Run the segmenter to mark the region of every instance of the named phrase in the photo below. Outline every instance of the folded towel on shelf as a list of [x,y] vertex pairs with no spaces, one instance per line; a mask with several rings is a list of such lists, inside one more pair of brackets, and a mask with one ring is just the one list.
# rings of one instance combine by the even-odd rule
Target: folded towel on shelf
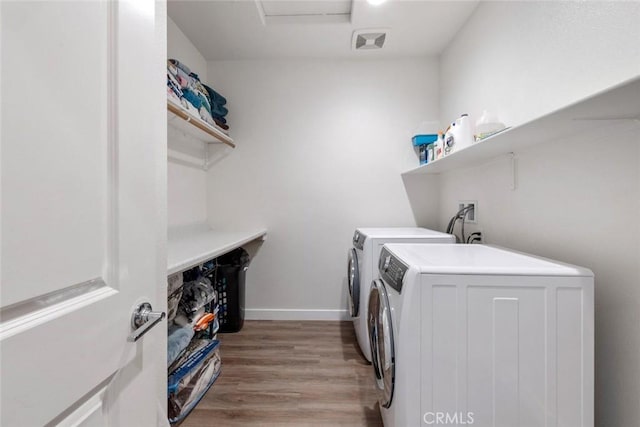
[[197,93],[188,88],[183,88],[182,90],[184,99],[186,99],[195,109],[199,111],[202,106],[202,102],[200,98]]
[[220,120],[215,118],[213,119],[216,125],[221,128],[225,130],[228,130],[229,128],[229,126]]
[[176,79],[178,82],[181,88],[189,89],[192,90],[191,82],[182,75],[178,74],[177,76],[176,74]]
[[182,98],[183,94],[182,90],[179,83],[175,77],[169,71],[167,74],[167,85],[175,94],[178,98]]
[[181,103],[184,109],[186,109],[191,116],[195,117],[199,117],[200,115],[200,110],[195,108],[194,106],[183,97],[181,100]]
[[173,101],[173,103],[178,104],[180,100],[173,91],[169,88],[167,88],[167,99]]
[[192,90],[195,90],[195,84],[194,86],[195,81],[189,74],[185,73],[182,69],[178,68],[176,68],[176,73],[175,75],[180,84],[183,88],[188,88]]
[[174,104],[181,104],[181,100],[171,88],[167,87],[167,98],[172,100]]
[[174,64],[169,61],[167,61],[167,68],[168,72],[175,76],[177,75],[177,68]]
[[[199,110],[203,108],[207,111],[209,115],[213,115],[211,104],[204,88],[198,83],[192,80],[186,80],[191,78],[181,74],[180,69],[177,78],[184,94],[184,98],[192,104],[195,108]],[[216,109],[216,114],[220,114],[222,112]]]
[[167,83],[168,87],[173,93],[168,92],[168,97],[174,100],[178,99],[185,109],[186,109],[193,115],[200,118],[207,123],[213,126],[218,126],[225,131],[228,130],[226,118],[228,110],[224,105],[228,102],[225,98],[213,89],[201,82],[198,75],[192,72],[187,65],[175,59],[169,59],[167,63]]
[[[223,124],[227,124],[227,121],[225,117],[223,117],[216,115],[217,116],[212,116],[214,120],[215,121],[219,122]],[[216,124],[218,124],[217,122]]]
[[228,109],[223,106],[218,104],[213,103],[211,110],[211,113],[214,118],[225,118],[228,113]]
[[195,91],[199,98],[202,104],[202,107],[207,111],[209,115],[212,115],[212,108],[210,103],[208,99],[203,93],[196,89],[196,91]]
[[175,66],[186,73],[187,75],[191,74],[191,71],[187,65],[183,63],[178,60],[174,59],[169,59],[168,61],[173,65]]
[[221,95],[212,88],[206,85],[206,84],[202,84],[207,91],[212,102],[221,106],[222,106],[226,105],[227,101],[225,97]]
[[181,69],[175,66],[175,65],[168,61],[167,64],[167,69],[168,73],[174,77],[181,87],[190,87],[192,84],[192,79],[189,74],[185,72]]
[[[176,73],[176,77],[182,88],[187,88],[198,95],[202,104],[211,115],[212,113],[212,102],[209,96],[208,92],[197,77],[197,75],[193,73],[188,74],[182,68],[178,67]],[[216,114],[221,114],[217,109]],[[193,105],[200,108],[195,104]]]
[[212,126],[215,126],[215,122],[213,118],[209,112],[203,107],[200,110],[200,117],[207,123]]

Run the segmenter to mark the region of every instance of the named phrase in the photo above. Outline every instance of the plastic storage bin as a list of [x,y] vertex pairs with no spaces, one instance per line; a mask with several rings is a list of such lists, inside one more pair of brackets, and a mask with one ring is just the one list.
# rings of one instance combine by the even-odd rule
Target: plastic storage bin
[[168,406],[169,423],[173,424],[182,421],[198,403],[213,384],[221,372],[221,361],[219,353],[219,342],[215,340],[208,342],[192,353],[170,374],[168,381],[168,391],[169,395]]
[[418,147],[424,145],[436,142],[439,135],[435,134],[428,134],[426,135],[417,135],[413,136],[412,141],[413,145]]

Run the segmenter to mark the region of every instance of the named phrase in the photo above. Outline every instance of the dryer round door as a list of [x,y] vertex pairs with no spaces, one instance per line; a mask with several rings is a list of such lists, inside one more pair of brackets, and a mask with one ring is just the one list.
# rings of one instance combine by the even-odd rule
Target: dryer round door
[[392,402],[395,383],[395,357],[394,342],[391,313],[386,289],[383,282],[379,279],[372,282],[368,305],[368,315],[367,324],[370,340],[372,359],[372,363],[376,379],[376,386],[380,404],[385,408],[389,408]]
[[357,253],[355,248],[353,248],[349,251],[348,260],[348,284],[349,304],[349,308],[351,317],[358,317],[359,313],[360,291],[360,282],[358,258]]

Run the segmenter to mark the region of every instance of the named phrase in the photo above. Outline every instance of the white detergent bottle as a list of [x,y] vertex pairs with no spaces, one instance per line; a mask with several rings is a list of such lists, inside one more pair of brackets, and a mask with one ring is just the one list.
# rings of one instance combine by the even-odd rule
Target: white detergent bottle
[[441,131],[438,131],[438,138],[435,144],[434,155],[434,159],[436,160],[442,158],[444,155],[444,139],[443,135]]
[[449,153],[455,152],[470,146],[474,141],[473,133],[470,120],[468,114],[463,114],[453,123],[451,125],[449,130],[445,136],[445,150]]
[[455,132],[453,136],[457,138],[456,151],[467,147],[473,144],[474,140],[472,127],[470,119],[468,114],[464,114],[456,120]]

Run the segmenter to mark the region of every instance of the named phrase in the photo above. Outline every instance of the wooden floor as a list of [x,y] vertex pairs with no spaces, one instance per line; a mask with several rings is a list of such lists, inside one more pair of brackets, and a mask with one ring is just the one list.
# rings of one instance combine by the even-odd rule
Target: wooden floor
[[352,322],[247,321],[241,332],[234,334],[219,334],[223,364],[222,373],[212,388],[180,427],[275,426],[382,426],[375,394],[371,367],[362,356],[357,345]]

